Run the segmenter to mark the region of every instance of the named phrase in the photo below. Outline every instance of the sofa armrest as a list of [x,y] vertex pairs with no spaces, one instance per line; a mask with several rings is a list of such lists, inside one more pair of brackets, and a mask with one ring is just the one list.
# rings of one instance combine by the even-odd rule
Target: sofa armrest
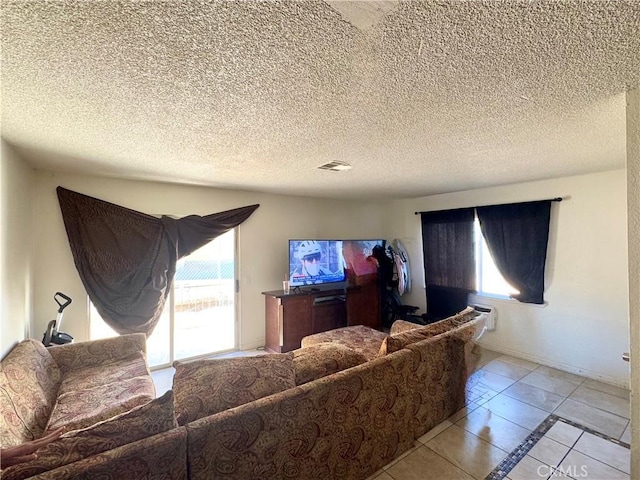
[[68,344],[50,347],[49,351],[61,370],[64,372],[72,371],[78,368],[84,368],[108,364],[141,352],[146,356],[146,336],[141,333],[135,333],[109,338]]

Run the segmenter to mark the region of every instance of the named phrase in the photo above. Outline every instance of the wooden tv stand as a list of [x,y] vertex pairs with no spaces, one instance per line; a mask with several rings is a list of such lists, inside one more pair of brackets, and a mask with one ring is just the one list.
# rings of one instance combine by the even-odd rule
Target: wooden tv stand
[[285,294],[282,290],[261,292],[265,297],[266,328],[265,335],[265,347],[267,351],[279,353],[286,352],[299,348],[303,336],[352,325],[365,325],[373,328],[380,329],[379,291],[376,285],[353,285],[346,288],[311,291],[309,286],[303,287],[300,292]]

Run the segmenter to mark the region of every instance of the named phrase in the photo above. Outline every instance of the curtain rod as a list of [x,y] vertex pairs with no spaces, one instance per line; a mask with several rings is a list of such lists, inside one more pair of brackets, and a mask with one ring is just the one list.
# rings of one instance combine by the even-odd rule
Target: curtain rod
[[540,201],[540,202],[544,201],[559,202],[563,201],[563,197],[556,197],[550,199],[521,202],[514,202],[506,204],[484,205],[477,206],[471,207],[462,207],[458,208],[450,209],[439,210],[414,212],[415,216],[416,215],[424,213],[429,213],[438,211],[453,210],[459,210],[469,208],[474,208],[489,207],[514,204],[521,203],[531,203]]

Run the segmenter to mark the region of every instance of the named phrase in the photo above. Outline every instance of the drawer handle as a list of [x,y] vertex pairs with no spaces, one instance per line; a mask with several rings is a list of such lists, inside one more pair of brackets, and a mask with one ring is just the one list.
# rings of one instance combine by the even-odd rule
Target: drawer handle
[[630,356],[629,352],[626,352],[622,354],[622,360],[629,362],[630,358]]

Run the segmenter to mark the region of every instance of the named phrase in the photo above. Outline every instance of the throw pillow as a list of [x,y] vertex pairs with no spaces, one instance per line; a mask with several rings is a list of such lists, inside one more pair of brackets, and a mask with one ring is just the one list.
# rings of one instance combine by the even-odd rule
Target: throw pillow
[[173,393],[171,389],[162,396],[138,407],[84,429],[67,432],[54,442],[38,450],[36,460],[6,468],[2,472],[2,480],[19,480],[75,462],[80,460],[112,449],[178,427],[174,416]]
[[15,346],[0,363],[0,420],[0,441],[3,446],[17,445],[41,436],[44,430],[55,403],[61,377],[59,368],[46,347],[40,342],[33,340],[24,340]]
[[293,364],[293,352],[282,354],[271,354],[249,357],[241,357],[221,359],[206,359],[189,362],[176,361],[173,365],[176,370],[173,380],[173,390],[175,394],[175,406],[178,422],[182,425],[203,417],[223,411],[290,388],[295,387],[295,374]]
[[381,347],[379,355],[383,355],[401,350],[408,345],[449,331],[473,319],[477,314],[472,307],[467,307],[466,309],[452,316],[440,321],[417,328],[392,335],[386,338]]
[[308,382],[361,364],[367,361],[366,357],[361,353],[354,350],[344,345],[336,343],[322,343],[299,349],[293,352],[293,360],[295,372],[295,380],[297,385],[301,385]]

